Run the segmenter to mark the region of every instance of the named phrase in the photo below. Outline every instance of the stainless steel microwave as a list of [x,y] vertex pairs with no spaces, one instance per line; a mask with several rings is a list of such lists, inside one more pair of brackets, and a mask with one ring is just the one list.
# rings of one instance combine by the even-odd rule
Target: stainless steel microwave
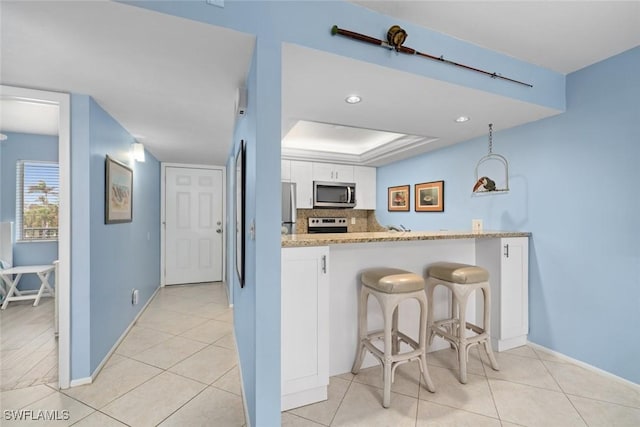
[[356,188],[355,183],[325,182],[324,181],[313,181],[313,208],[352,208],[356,206]]

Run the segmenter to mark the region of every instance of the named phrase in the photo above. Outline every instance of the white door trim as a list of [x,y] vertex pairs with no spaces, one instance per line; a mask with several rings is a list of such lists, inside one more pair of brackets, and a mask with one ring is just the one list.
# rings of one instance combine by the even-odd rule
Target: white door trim
[[59,108],[58,156],[59,172],[59,217],[58,258],[59,262],[58,271],[59,283],[56,283],[56,293],[58,297],[59,310],[58,361],[58,374],[59,388],[64,389],[69,388],[70,384],[70,317],[71,303],[70,299],[71,279],[71,184],[70,135],[70,95],[66,93],[55,92],[0,85],[1,98],[20,99],[26,99],[34,101],[42,101],[46,103],[57,104]]
[[[165,244],[166,216],[166,171],[167,167],[193,169],[199,169],[218,170],[222,172],[222,218],[226,218],[226,167],[222,166],[201,165],[193,164],[169,163],[161,162],[161,225],[161,251],[160,276],[161,286],[164,287],[166,283],[165,278],[165,264],[166,248]],[[226,276],[226,234],[227,230],[223,222],[223,234],[222,238],[223,244],[222,249],[222,275],[223,281]]]

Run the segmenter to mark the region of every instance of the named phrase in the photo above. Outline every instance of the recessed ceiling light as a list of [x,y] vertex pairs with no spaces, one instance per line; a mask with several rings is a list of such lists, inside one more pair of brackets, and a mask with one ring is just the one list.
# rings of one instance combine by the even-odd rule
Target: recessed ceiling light
[[463,123],[468,121],[471,119],[467,116],[460,116],[455,119],[455,122],[459,123]]
[[361,102],[361,97],[357,95],[351,95],[346,98],[345,97],[345,102],[349,103],[350,104],[356,104],[360,102]]

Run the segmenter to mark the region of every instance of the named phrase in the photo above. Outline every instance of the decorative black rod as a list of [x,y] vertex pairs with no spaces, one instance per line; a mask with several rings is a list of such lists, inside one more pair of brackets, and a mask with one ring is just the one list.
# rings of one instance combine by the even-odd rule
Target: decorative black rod
[[493,73],[452,61],[446,59],[442,56],[438,57],[426,53],[420,52],[408,47],[402,46],[393,46],[385,41],[372,37],[340,28],[336,25],[334,25],[331,30],[331,34],[334,35],[338,34],[349,38],[395,50],[402,53],[419,56],[451,65],[463,68],[490,76],[491,78],[504,80],[508,81],[529,87],[534,87],[530,84],[502,76],[494,72]]

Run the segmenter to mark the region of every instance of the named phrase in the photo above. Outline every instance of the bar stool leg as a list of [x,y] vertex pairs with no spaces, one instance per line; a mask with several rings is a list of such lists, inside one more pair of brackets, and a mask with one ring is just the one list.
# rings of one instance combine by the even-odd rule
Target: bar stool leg
[[384,320],[384,370],[383,381],[384,385],[383,402],[383,407],[388,408],[390,405],[390,398],[392,379],[393,357],[393,347],[398,344],[393,341],[393,335],[392,331],[395,313],[396,313],[397,304],[395,301],[388,304],[382,301],[379,301],[382,308]]
[[419,298],[418,300],[421,312],[420,313],[419,347],[422,351],[419,361],[420,369],[427,389],[431,392],[435,392],[435,386],[428,372],[426,359],[427,341],[427,331],[426,324],[427,326],[428,301],[423,298]]
[[487,335],[487,338],[484,342],[484,346],[492,368],[497,371],[499,370],[499,366],[492,350],[490,335],[490,317],[491,307],[490,288],[491,287],[487,286],[482,288],[484,299],[484,311],[483,324],[484,330]]
[[436,285],[427,278],[426,286],[427,302],[428,307],[427,314],[427,346],[430,346],[436,333],[433,327],[434,321],[433,301],[434,289]]
[[359,299],[358,312],[358,332],[357,355],[351,370],[352,374],[358,374],[364,358],[366,349],[364,344],[367,337],[367,314],[368,309],[367,305],[368,301],[369,293],[366,287],[362,285]]
[[466,309],[468,297],[468,293],[466,292],[461,295],[454,291],[453,298],[457,299],[458,313],[457,335],[455,335],[458,339],[458,351],[459,367],[460,383],[467,384],[467,355],[468,349],[467,349],[466,326]]
[[392,332],[391,330],[392,338],[392,354],[398,354],[400,349],[400,340],[398,334],[398,330],[399,332],[398,326],[399,306],[396,306],[393,312],[392,319]]

